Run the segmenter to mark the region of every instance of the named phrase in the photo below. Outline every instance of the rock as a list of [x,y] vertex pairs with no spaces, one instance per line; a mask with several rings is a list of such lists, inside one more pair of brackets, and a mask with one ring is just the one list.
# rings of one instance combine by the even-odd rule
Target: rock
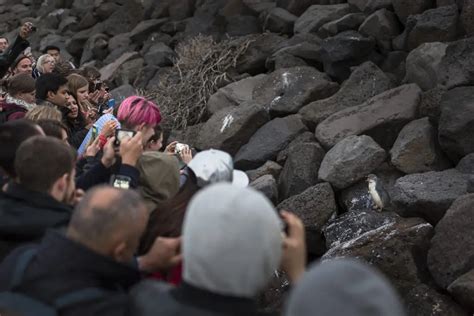
[[267,75],[261,74],[254,77],[249,77],[236,82],[234,82],[220,89],[214,94],[209,98],[207,105],[207,109],[209,113],[213,114],[220,110],[224,108],[230,107],[237,106],[242,103],[252,101],[253,99],[253,92],[256,86],[264,82]]
[[348,0],[348,3],[356,8],[360,11],[364,12],[369,13],[369,14],[381,9],[387,9],[391,8],[392,2],[392,0]]
[[329,22],[325,24],[319,29],[318,34],[319,35],[324,38],[335,35],[342,32],[349,30],[354,30],[358,29],[361,24],[365,21],[366,17],[365,13],[350,13],[337,20]]
[[391,282],[395,286],[399,293],[405,294],[415,286],[420,283],[421,279],[428,277],[420,264],[425,256],[428,249],[430,240],[433,233],[433,227],[429,224],[418,218],[399,218],[394,223],[390,223],[373,230],[367,232],[353,239],[336,245],[329,250],[321,259],[326,260],[342,257],[355,257],[366,261],[381,271]]
[[474,194],[469,194],[458,198],[449,209],[444,217],[438,224],[435,230],[435,234],[431,242],[431,247],[428,254],[428,267],[433,277],[438,285],[445,289],[457,279],[472,269],[472,259],[474,256],[474,236],[472,232],[472,228],[474,224],[474,218],[472,215],[472,210],[474,206]]
[[260,84],[255,87],[253,94],[253,98],[256,103],[269,110],[271,115],[278,116],[282,116],[298,112],[299,109],[310,102],[328,97],[336,92],[340,86],[336,83],[332,82],[330,78],[325,74],[311,67],[294,67],[296,68],[280,69],[267,76]]
[[312,42],[305,41],[297,43],[293,45],[288,46],[281,49],[268,58],[266,63],[268,69],[277,68],[272,64],[276,63],[276,59],[280,56],[286,57],[291,56],[294,58],[298,58],[308,63],[319,65],[321,62],[321,56],[320,58],[321,50],[320,41],[318,37],[318,41],[310,41]]
[[235,16],[231,16],[226,18],[227,22],[226,28],[226,32],[229,36],[234,37],[243,36],[260,33],[262,28],[257,18],[253,16],[244,16],[239,15]]
[[261,192],[271,201],[275,204],[278,203],[278,188],[277,183],[275,179],[272,175],[265,175],[250,183],[250,187],[251,187]]
[[281,8],[274,8],[265,16],[263,26],[263,30],[268,30],[275,33],[289,34],[289,35],[293,34],[294,24],[298,17]]
[[298,57],[296,57],[290,54],[281,53],[276,55],[275,55],[267,59],[266,66],[269,70],[277,70],[286,68],[303,67],[308,66],[308,64],[302,59]]
[[260,166],[268,160],[274,160],[279,152],[285,148],[296,136],[304,132],[306,128],[298,115],[292,115],[284,118],[278,118],[274,119],[259,129],[252,137],[247,144],[240,149],[234,160],[235,167],[240,169],[247,170],[256,168]]
[[331,4],[338,4],[346,2],[345,0],[277,0],[276,2],[278,7],[281,7],[298,16],[299,16],[305,12],[311,5],[318,4],[324,5]]
[[391,148],[402,127],[412,120],[416,118],[418,105],[421,98],[421,91],[417,85],[412,84],[401,86],[397,88],[387,91],[372,98],[363,104],[345,109],[330,116],[317,126],[316,131],[316,137],[323,146],[329,148],[333,146],[338,142],[348,136],[364,134],[371,136],[384,148]]
[[392,213],[382,213],[374,211],[362,211],[360,212],[347,212],[336,218],[329,221],[323,229],[323,231],[326,241],[326,245],[328,249],[338,246],[340,243],[344,243],[356,238],[357,238],[366,233],[388,225],[395,224],[397,216]]
[[133,85],[138,89],[140,89],[144,90],[147,86],[150,81],[155,75],[158,70],[158,67],[152,66],[144,66],[139,72],[135,81]]
[[325,248],[324,242],[322,236],[322,229],[331,217],[337,211],[337,207],[333,191],[331,187],[328,183],[321,183],[309,188],[300,194],[287,199],[280,203],[277,207],[278,210],[287,210],[296,214],[303,222],[306,231],[307,247],[309,252],[313,254],[322,254]]
[[464,29],[469,38],[470,37],[474,35],[474,3],[471,1],[464,1],[464,5],[462,8],[462,10],[460,18]]
[[186,27],[185,34],[185,38],[191,38],[196,36],[200,34],[205,35],[211,36],[217,39],[219,39],[225,30],[225,17],[220,14],[220,12],[225,6],[227,1],[223,0],[205,0],[200,2],[200,6],[196,7],[196,10],[193,17],[189,19]]
[[267,111],[253,103],[245,103],[237,107],[225,108],[215,113],[201,128],[197,142],[197,147],[202,150],[211,148],[218,149],[225,151],[232,155],[236,154],[242,146],[246,144],[255,132],[266,123],[270,120]]
[[130,85],[126,84],[115,89],[110,92],[112,96],[116,101],[116,104],[121,104],[123,100],[130,96],[136,95],[136,90]]
[[181,21],[169,21],[163,25],[160,29],[160,31],[164,33],[172,36],[175,35],[180,32],[184,32],[186,27],[187,21],[185,20]]
[[305,143],[317,143],[315,136],[314,138],[314,133],[312,133],[308,131],[303,133],[299,135],[283,150],[278,153],[277,160],[276,160],[278,164],[284,165],[286,161],[288,156],[292,150],[292,147],[295,146]]
[[409,291],[404,298],[405,303],[409,315],[453,316],[469,316],[466,312],[448,296],[441,294],[434,289],[424,284],[420,284]]
[[437,132],[435,127],[430,123],[428,118],[426,117],[421,119],[410,122],[402,129],[390,152],[391,158],[391,163],[401,171],[407,174],[416,173],[420,173],[430,171],[440,171],[451,167],[449,161],[445,158],[440,149],[437,140]]
[[469,176],[467,192],[470,193],[474,193],[474,176],[472,175]]
[[243,55],[237,60],[237,64],[236,68],[239,73],[248,73],[252,75],[255,75],[266,72],[265,63],[268,57],[269,57],[279,49],[281,48],[280,46],[285,40],[284,38],[275,34],[270,33],[266,33],[261,35],[253,41]]
[[[350,212],[371,212],[377,207],[368,191],[368,184],[365,178],[355,184],[343,190],[338,193],[338,201],[343,210]],[[388,193],[389,197],[393,195],[394,187],[397,180],[404,175],[404,174],[388,163],[382,163],[379,167],[372,171],[372,174],[375,174],[385,190]],[[384,211],[393,209],[393,206],[390,204],[385,207]]]
[[437,86],[440,63],[446,53],[447,44],[439,42],[435,42],[431,43],[426,43],[411,51],[406,60],[406,73],[405,82],[410,83],[417,83],[421,89],[425,91],[432,89]]
[[373,50],[375,43],[372,38],[365,37],[355,31],[345,31],[333,37],[328,38],[323,41],[321,45],[322,50],[321,52],[322,60],[326,63],[331,63],[341,61],[358,59],[369,55]]
[[386,57],[380,66],[381,70],[393,76],[391,81],[394,81],[396,85],[400,85],[404,78],[406,74],[406,59],[408,54],[403,51],[392,51],[387,54]]
[[453,169],[437,172],[429,172],[425,173],[408,175],[397,180],[392,197],[392,203],[397,206],[397,212],[402,216],[412,217],[419,216],[424,218],[431,223],[435,224],[441,220],[455,199],[467,192],[467,188],[468,176]]
[[319,182],[318,177],[318,171],[325,154],[324,150],[318,143],[312,142],[314,143],[303,143],[292,146],[282,172],[280,176],[278,185],[281,200],[292,196],[300,193]]
[[120,9],[120,7],[118,4],[111,2],[106,2],[108,3],[103,3],[98,6],[95,11],[95,13],[97,16],[101,21],[105,20],[110,17],[113,13]]
[[441,114],[439,122],[439,141],[443,150],[448,156],[452,160],[457,163],[462,158],[468,154],[474,152],[474,142],[472,141],[474,136],[474,87],[460,87],[449,91],[444,94],[441,103]]
[[136,48],[137,44],[132,44],[129,37],[129,33],[123,33],[113,37],[109,40],[108,49],[110,53],[104,61],[105,65],[113,62],[125,53],[129,52],[133,52]]
[[447,89],[451,89],[458,86],[473,85],[474,83],[474,39],[473,37],[461,40],[449,44],[446,50],[446,54],[442,60],[440,65],[438,78],[440,84],[446,86]]
[[277,163],[273,161],[267,161],[264,165],[257,169],[247,171],[246,174],[248,175],[250,182],[252,182],[263,176],[267,175],[271,175],[276,179],[278,179],[283,168],[282,166]]
[[84,51],[81,58],[80,64],[83,64],[92,60],[95,59],[103,60],[107,56],[109,52],[107,47],[108,45],[108,36],[104,34],[98,34],[94,35],[87,40],[84,46]]
[[340,189],[346,188],[360,180],[369,174],[381,164],[385,160],[386,154],[384,150],[370,137],[364,135],[362,136],[350,136],[342,140],[338,143],[327,153],[322,162],[319,171],[319,179],[331,183],[335,188]]
[[423,13],[425,11],[434,7],[435,1],[433,0],[391,0],[395,12],[401,21],[404,25],[406,23],[409,16]]
[[334,5],[313,5],[308,8],[298,19],[295,23],[294,33],[317,33],[320,27],[327,23],[339,19],[351,12],[348,4],[336,4]]
[[110,80],[114,76],[116,71],[120,68],[120,66],[129,60],[136,58],[139,56],[137,52],[128,52],[130,53],[125,53],[119,58],[114,62],[100,69],[101,76],[101,80],[106,81]]
[[437,126],[438,126],[439,119],[441,114],[441,102],[442,98],[447,91],[445,87],[439,85],[434,88],[423,93],[421,102],[419,108],[419,116],[426,116],[430,118],[430,122]]
[[474,311],[474,269],[470,270],[470,271],[456,279],[454,282],[449,285],[448,290],[449,292],[455,299],[457,301],[469,311]]
[[394,14],[386,9],[382,9],[377,11],[368,17],[359,28],[360,33],[365,36],[371,36],[376,39],[377,43],[379,47],[382,51],[392,51],[392,41],[395,37],[399,35],[401,31],[398,20]]
[[135,0],[133,1],[125,1],[122,7],[117,10],[108,18],[104,22],[104,30],[108,35],[113,36],[120,34],[127,30],[132,30],[139,22],[143,20],[144,15],[144,11],[142,6]]
[[65,17],[67,18],[62,19],[58,27],[59,31],[63,34],[69,31],[76,31],[78,27],[78,24],[77,17],[71,16]]
[[144,56],[145,61],[147,65],[151,65],[159,67],[173,66],[174,62],[177,57],[176,53],[173,50],[163,43],[158,42],[152,46]]
[[263,12],[268,11],[276,7],[276,5],[275,1],[269,0],[242,0],[242,1],[250,11],[256,15],[258,15]]
[[145,41],[151,33],[160,30],[161,26],[168,21],[167,17],[162,19],[156,19],[146,20],[141,22],[133,28],[129,35],[131,40],[139,43]]
[[309,104],[302,108],[299,112],[302,116],[305,123],[309,126],[311,130],[314,130],[318,124],[331,115],[337,112],[360,104],[368,99],[394,87],[391,80],[375,65],[371,62],[366,62],[353,70],[351,75],[348,80],[343,83],[339,91],[332,96],[323,100],[316,101]]
[[141,69],[143,68],[144,62],[143,58],[137,58],[128,61],[121,65],[114,75],[112,79],[114,83],[118,86],[129,84],[133,84],[137,78],[139,74]]
[[474,174],[474,153],[467,155],[458,163],[458,164],[456,168],[459,172],[467,174]]
[[408,49],[413,50],[423,43],[432,42],[449,42],[457,39],[457,28],[459,15],[457,6],[444,6],[439,8],[428,10],[421,14],[410,16],[407,21],[408,36],[407,41]]

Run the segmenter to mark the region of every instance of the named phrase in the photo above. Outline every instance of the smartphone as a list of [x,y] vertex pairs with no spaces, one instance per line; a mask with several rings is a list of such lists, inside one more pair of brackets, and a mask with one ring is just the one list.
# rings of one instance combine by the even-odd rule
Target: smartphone
[[114,143],[116,147],[119,147],[122,140],[128,137],[132,138],[135,136],[136,132],[132,130],[120,129],[116,129],[115,132],[115,141]]
[[109,109],[115,107],[116,101],[115,103],[115,99],[109,99],[107,104]]
[[94,125],[93,124],[92,129],[91,139],[94,140],[97,138],[98,131],[96,126]]
[[113,175],[111,179],[111,184],[113,187],[126,190],[130,188],[130,186],[131,178],[127,176],[115,175]]

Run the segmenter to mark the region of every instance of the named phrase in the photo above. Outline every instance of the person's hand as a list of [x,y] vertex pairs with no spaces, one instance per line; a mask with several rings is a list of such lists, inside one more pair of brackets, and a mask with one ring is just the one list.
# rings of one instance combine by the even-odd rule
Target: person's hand
[[113,114],[114,108],[112,107],[108,109],[104,111],[103,110],[103,114]]
[[122,163],[127,165],[136,166],[136,164],[143,152],[143,137],[141,132],[137,132],[133,138],[127,137],[121,140],[120,147],[120,154],[122,158]]
[[176,154],[175,153],[176,146],[178,143],[179,142],[175,141],[167,145],[164,151],[166,153],[172,155]]
[[116,129],[118,124],[117,122],[113,120],[109,120],[109,121],[105,123],[100,133],[106,137],[108,137],[113,135],[115,130]]
[[181,159],[185,164],[189,164],[189,163],[193,158],[191,147],[187,146],[179,153]]
[[20,29],[19,36],[24,39],[27,39],[29,36],[33,31],[33,23],[29,22],[27,22],[23,24]]
[[281,211],[280,213],[283,220],[288,225],[288,235],[284,237],[283,244],[283,253],[281,267],[287,274],[291,282],[293,283],[297,282],[305,270],[306,262],[306,246],[304,225],[300,219],[295,214],[285,211]]
[[85,154],[86,157],[95,157],[100,150],[100,143],[99,138],[96,138],[92,144],[87,147]]
[[100,90],[97,90],[89,94],[89,101],[96,105],[99,103],[100,94]]
[[144,272],[148,272],[150,273],[168,269],[177,265],[182,261],[182,256],[180,252],[181,238],[171,238],[157,237],[154,242],[148,253],[138,258],[138,262],[139,270]]
[[82,189],[78,189],[74,192],[71,203],[72,206],[76,206],[82,199],[84,197],[85,193]]
[[103,155],[101,161],[101,162],[106,168],[110,168],[115,162],[116,161],[115,156],[115,150],[114,145],[115,137],[111,137],[107,142],[103,149]]

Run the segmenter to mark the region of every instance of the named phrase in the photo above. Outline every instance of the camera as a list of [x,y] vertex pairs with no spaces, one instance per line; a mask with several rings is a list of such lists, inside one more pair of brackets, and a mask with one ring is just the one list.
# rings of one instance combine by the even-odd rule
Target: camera
[[116,129],[115,132],[115,140],[114,144],[116,147],[120,146],[121,141],[127,137],[132,138],[135,136],[136,132],[132,130],[120,129]]
[[187,144],[177,143],[175,149],[175,154],[179,155],[184,150],[190,147]]

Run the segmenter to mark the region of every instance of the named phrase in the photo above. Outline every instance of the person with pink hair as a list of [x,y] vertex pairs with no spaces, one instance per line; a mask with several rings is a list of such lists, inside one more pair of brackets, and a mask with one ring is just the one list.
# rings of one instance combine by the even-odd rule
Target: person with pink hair
[[143,144],[146,145],[155,132],[154,129],[161,121],[161,114],[157,105],[151,101],[139,96],[130,96],[121,103],[118,110],[117,117],[123,129],[127,129],[141,132],[143,136]]

